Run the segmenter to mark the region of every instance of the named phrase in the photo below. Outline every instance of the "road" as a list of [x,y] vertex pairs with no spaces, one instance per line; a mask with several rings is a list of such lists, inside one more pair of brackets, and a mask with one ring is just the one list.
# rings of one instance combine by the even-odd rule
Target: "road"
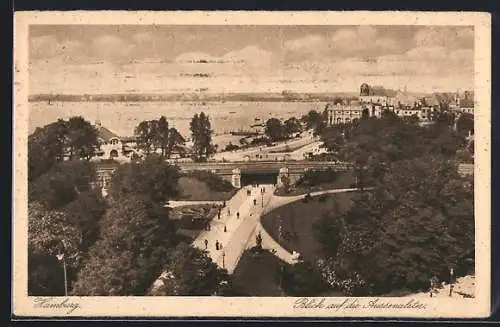
[[303,136],[297,139],[289,140],[285,142],[281,142],[273,146],[262,146],[232,151],[217,152],[212,158],[217,161],[242,161],[250,159],[253,160],[261,159],[270,160],[283,160],[284,156],[289,157],[291,152],[287,153],[283,152],[288,148],[303,147],[311,144],[317,142],[317,138],[308,132],[303,134]]
[[[263,248],[275,251],[275,255],[284,261],[291,264],[295,262],[296,258],[294,254],[289,252],[285,249],[265,231],[260,222],[261,216],[270,211],[284,205],[303,199],[304,195],[287,197],[274,195],[274,186],[269,184],[264,184],[257,187],[247,186],[238,191],[233,198],[228,201],[226,207],[222,211],[221,218],[213,217],[211,225],[211,230],[202,232],[192,244],[201,249],[205,249],[205,239],[208,243],[206,249],[209,255],[218,266],[227,269],[230,274],[234,271],[244,250],[249,248],[255,245],[256,234],[260,233],[262,237],[262,244]],[[326,190],[310,193],[313,196],[330,193],[337,193],[352,192],[358,190],[354,188],[347,188],[345,189]],[[220,242],[223,246],[221,251],[216,249],[216,242]],[[251,190],[251,196],[247,195],[247,190]],[[261,194],[262,187],[266,192]],[[238,211],[240,215],[238,219],[237,215]]]
[[[233,272],[243,252],[247,247],[249,240],[257,225],[261,215],[270,200],[273,196],[274,186],[269,184],[256,187],[246,186],[238,191],[233,198],[226,202],[226,207],[222,209],[221,218],[213,217],[210,230],[202,232],[192,244],[201,249],[206,249],[209,255],[218,266],[227,269],[229,273]],[[216,249],[216,242],[222,245],[222,249]],[[261,188],[265,188],[265,192],[261,195]],[[247,191],[251,191],[251,195],[247,195]],[[205,239],[208,243],[205,247]],[[239,211],[239,217],[236,215]]]

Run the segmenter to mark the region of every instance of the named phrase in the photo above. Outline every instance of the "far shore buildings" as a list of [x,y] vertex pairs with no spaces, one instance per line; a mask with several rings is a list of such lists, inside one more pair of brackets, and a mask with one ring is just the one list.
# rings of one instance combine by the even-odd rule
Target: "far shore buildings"
[[344,99],[328,106],[329,120],[329,125],[347,123],[357,120],[364,116],[369,117],[381,117],[383,110],[389,110],[393,112],[398,116],[405,118],[416,117],[422,125],[429,123],[433,120],[434,115],[442,109],[445,102],[448,105],[450,110],[459,113],[474,114],[474,104],[472,92],[465,92],[462,97],[457,93],[452,101],[448,101],[437,95],[419,97],[404,90],[389,90],[379,86],[372,87],[365,83],[360,86],[360,93],[357,99]]

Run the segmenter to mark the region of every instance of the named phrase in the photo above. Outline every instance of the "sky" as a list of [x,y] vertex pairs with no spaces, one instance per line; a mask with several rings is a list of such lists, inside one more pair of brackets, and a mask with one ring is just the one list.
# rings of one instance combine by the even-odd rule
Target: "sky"
[[397,90],[406,88],[414,92],[452,92],[474,88],[474,32],[472,27],[456,26],[281,26],[134,25],[35,25],[30,27],[29,50],[30,94],[54,93],[59,94],[162,93],[175,93],[199,91],[219,93],[224,92],[358,92],[360,84],[378,85]]

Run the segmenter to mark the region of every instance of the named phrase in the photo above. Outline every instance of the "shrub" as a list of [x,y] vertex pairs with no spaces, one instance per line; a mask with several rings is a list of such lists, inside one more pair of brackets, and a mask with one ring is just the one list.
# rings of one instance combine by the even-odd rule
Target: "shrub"
[[297,181],[297,185],[302,186],[315,186],[336,181],[338,177],[338,172],[331,168],[327,168],[329,169],[318,171],[308,171]]
[[187,174],[186,175],[197,179],[205,183],[209,189],[213,191],[224,192],[228,192],[234,189],[234,188],[230,182],[224,180],[215,174],[211,172],[207,171],[194,171]]
[[237,145],[235,145],[230,142],[224,149],[224,151],[231,151],[239,149],[239,146]]
[[330,288],[317,268],[307,262],[300,262],[294,265],[286,266],[285,267],[283,275],[283,281],[282,285],[284,290],[288,295],[295,296],[316,296],[324,292]]

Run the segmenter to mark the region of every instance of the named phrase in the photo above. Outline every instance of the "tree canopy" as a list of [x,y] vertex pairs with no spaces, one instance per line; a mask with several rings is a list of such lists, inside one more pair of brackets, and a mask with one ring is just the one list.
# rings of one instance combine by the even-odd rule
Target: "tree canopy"
[[155,120],[141,121],[136,127],[134,132],[137,138],[137,147],[142,150],[148,155],[152,153],[156,153],[157,149],[160,149],[161,156],[169,158],[173,151],[179,151],[185,142],[184,138],[182,136],[175,128],[171,127],[169,129],[169,124],[165,116],[161,116],[159,119]]
[[206,252],[184,243],[180,243],[168,254],[167,263],[164,267],[164,271],[166,272],[162,287],[156,291],[154,295],[171,296],[188,295],[205,296],[214,295],[220,288],[224,282],[228,282],[229,278],[226,270],[218,268],[216,264],[211,259]]
[[101,222],[100,239],[91,247],[86,265],[80,271],[72,293],[78,295],[144,295],[147,289],[160,274],[169,250],[176,241],[173,224],[168,220],[168,214],[159,207],[140,196],[134,195],[122,195],[107,211]]
[[[413,291],[425,290],[431,277],[438,276],[445,280],[450,268],[454,268],[457,274],[466,274],[473,268],[474,254],[474,212],[473,179],[458,174],[455,158],[457,151],[465,146],[464,137],[453,130],[453,121],[447,113],[439,117],[435,125],[421,127],[409,121],[405,121],[390,113],[386,113],[379,119],[370,117],[348,125],[327,127],[321,136],[330,148],[337,148],[340,158],[354,164],[355,173],[362,185],[370,185],[374,189],[357,194],[352,204],[345,214],[340,214],[334,210],[321,219],[316,227],[318,240],[322,244],[328,271],[336,277],[348,282],[348,291],[360,295],[379,295],[398,289],[405,289]],[[339,134],[344,134],[344,141],[340,140]]]
[[44,205],[46,208],[51,209],[59,208],[75,200],[81,193],[89,191],[92,187],[92,183],[96,176],[95,168],[93,163],[83,160],[71,160],[57,163],[49,170],[35,180],[31,181],[28,185],[28,189],[29,201],[37,201]]
[[192,119],[190,123],[190,128],[192,136],[193,144],[193,149],[194,159],[198,161],[209,159],[207,158],[215,152],[215,147],[212,142],[212,133],[211,124],[208,116],[203,112],[199,114],[195,114]]
[[138,163],[129,163],[123,164],[114,172],[109,189],[108,193],[110,197],[118,199],[122,195],[139,194],[147,197],[154,202],[165,202],[170,198],[178,194],[178,181],[179,177],[178,168],[170,165],[160,156],[148,156],[145,160]]
[[28,176],[29,180],[33,180],[37,178],[47,171],[58,162],[64,160],[65,157],[71,159],[75,158],[88,160],[94,155],[95,151],[99,146],[98,141],[98,131],[88,122],[79,116],[75,116],[66,121],[61,119],[53,123],[47,125],[41,128],[37,128],[28,138]]

